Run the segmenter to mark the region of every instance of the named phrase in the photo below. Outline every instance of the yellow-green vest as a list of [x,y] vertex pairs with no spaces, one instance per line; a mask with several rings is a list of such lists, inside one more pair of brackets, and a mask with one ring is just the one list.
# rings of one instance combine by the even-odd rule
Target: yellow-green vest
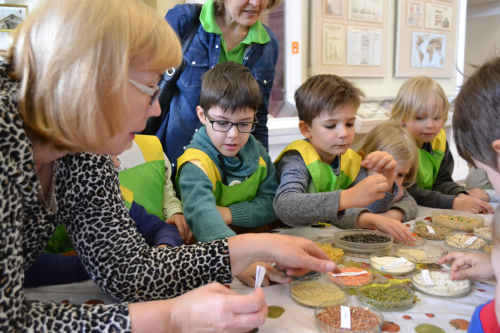
[[311,176],[311,180],[307,190],[308,193],[319,193],[333,191],[348,188],[357,177],[361,166],[362,157],[354,151],[349,148],[345,154],[340,156],[340,173],[337,177],[333,171],[331,166],[321,161],[321,159],[315,148],[307,141],[302,140],[296,140],[287,146],[274,162],[277,164],[284,153],[291,151],[296,151],[300,153],[306,165]]
[[258,168],[252,175],[242,182],[231,186],[223,184],[221,176],[218,167],[206,153],[198,149],[192,148],[188,148],[177,160],[178,163],[177,182],[178,183],[181,167],[187,162],[193,163],[206,173],[212,184],[212,192],[216,200],[216,205],[222,207],[241,202],[253,200],[256,196],[260,185],[267,176],[267,166],[263,158],[260,155]]
[[430,142],[433,150],[433,154],[423,149],[418,149],[419,157],[419,166],[417,176],[417,183],[419,188],[431,190],[436,179],[445,153],[446,147],[446,135],[444,130],[442,129],[438,135]]

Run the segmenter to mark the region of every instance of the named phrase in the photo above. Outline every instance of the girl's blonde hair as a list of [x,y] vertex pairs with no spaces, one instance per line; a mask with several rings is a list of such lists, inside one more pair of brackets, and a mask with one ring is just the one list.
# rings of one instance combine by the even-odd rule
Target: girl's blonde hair
[[[142,2],[137,0],[43,0],[18,28],[13,32],[13,43],[7,54],[12,76],[20,82],[20,111],[25,125],[36,133],[44,141],[53,143],[56,147],[74,151],[93,151],[108,147],[113,136],[121,130],[130,112],[127,93],[129,69],[132,62],[134,68],[140,71],[164,72],[167,68],[178,65],[182,58],[179,40],[172,28],[161,18]],[[148,60],[142,63],[133,62],[140,57]]]
[[403,121],[414,120],[418,114],[425,112],[427,108],[427,103],[429,96],[433,96],[438,106],[442,107],[443,124],[447,121],[449,106],[449,102],[441,86],[433,79],[429,77],[422,76],[409,79],[403,84],[399,90],[393,107],[391,113],[391,120],[400,125]]
[[405,187],[409,187],[414,183],[417,176],[419,160],[418,155],[418,151],[415,140],[409,132],[403,127],[397,124],[388,122],[375,126],[362,140],[359,144],[357,151],[365,156],[374,151],[385,151],[392,155],[398,164],[402,164],[411,163],[412,165],[403,182]]

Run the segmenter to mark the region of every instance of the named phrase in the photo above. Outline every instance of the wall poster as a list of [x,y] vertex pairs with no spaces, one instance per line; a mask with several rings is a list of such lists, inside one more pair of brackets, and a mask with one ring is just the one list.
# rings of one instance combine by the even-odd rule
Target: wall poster
[[334,74],[349,77],[383,77],[388,75],[388,68],[390,8],[390,0],[317,0],[311,1],[310,64],[310,75],[325,74]]
[[449,1],[429,0],[420,1],[414,0],[398,0],[395,57],[395,77],[410,77],[424,75],[436,78],[451,78],[455,76],[455,68],[456,56],[458,1],[454,0]]

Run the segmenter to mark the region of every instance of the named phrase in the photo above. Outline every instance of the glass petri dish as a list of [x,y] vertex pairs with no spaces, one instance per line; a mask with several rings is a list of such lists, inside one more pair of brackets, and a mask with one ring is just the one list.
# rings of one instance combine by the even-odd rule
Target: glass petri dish
[[354,333],[372,333],[381,332],[384,321],[383,314],[376,308],[361,302],[351,299],[344,305],[350,308],[351,316],[351,329],[346,329],[340,328],[340,306],[327,302],[320,305],[315,309],[315,323],[320,332],[325,333],[341,333],[345,332]]
[[420,236],[415,233],[413,233],[413,236],[415,236],[415,241],[407,240],[409,241],[404,241],[396,239],[394,240],[394,244],[399,244],[409,246],[420,246],[424,244],[426,240],[426,238]]
[[[406,310],[412,307],[414,302],[414,291],[409,287],[401,283],[390,282],[381,284],[373,282],[374,283],[364,286],[357,287],[357,297],[359,301],[370,305],[382,311],[401,311]],[[390,294],[397,294],[393,296],[398,298],[398,300],[390,300]],[[374,294],[378,296],[373,296]]]
[[451,228],[451,229],[455,230],[472,231],[476,227],[483,227],[485,222],[483,218],[477,215],[472,213],[454,210],[440,209],[442,210],[434,210],[432,213],[432,219],[435,224]]
[[306,278],[293,281],[290,284],[290,295],[293,300],[299,304],[310,307],[316,307],[322,303],[327,302],[327,301],[337,305],[344,304],[349,299],[349,291],[348,289],[330,282],[321,277],[317,277],[315,278]]
[[414,258],[419,264],[424,263],[428,264],[433,263],[437,263],[438,260],[444,255],[445,251],[441,246],[435,245],[431,243],[427,243],[424,245],[418,246],[414,246],[396,245],[395,248],[396,254],[401,255],[408,255]]
[[470,238],[475,236],[458,232],[454,232],[446,237],[445,240],[445,244],[447,248],[453,251],[472,252],[481,252],[483,247],[486,245],[486,241],[481,238],[477,238],[471,245],[467,246],[465,244]]
[[476,227],[473,229],[473,233],[474,235],[487,241],[492,241],[492,231],[491,227],[487,226],[489,227]]
[[[346,254],[351,253],[372,254],[370,253],[391,249],[394,240],[393,236],[374,230],[347,229],[349,230],[337,231],[334,235],[334,242],[336,246],[345,250]],[[379,242],[370,243],[362,242],[363,240],[367,241],[371,240],[373,241],[377,240]],[[351,238],[356,238],[360,241],[353,241],[348,239]]]
[[353,276],[335,276],[335,274],[329,273],[326,276],[329,281],[337,285],[343,286],[347,288],[356,288],[357,286],[364,285],[371,283],[374,277],[373,270],[369,267],[360,268],[354,267],[347,267],[342,263],[340,263],[336,266],[339,267],[343,273],[348,272],[357,272],[366,271],[366,274],[359,275]]
[[415,290],[430,296],[444,298],[457,298],[467,296],[470,292],[471,288],[471,284],[470,280],[452,281],[449,271],[439,270],[429,270],[429,275],[436,286],[427,286],[423,279],[421,270],[418,270],[412,274],[411,279],[412,286]]
[[333,236],[332,238],[321,240],[323,241],[315,242],[315,244],[319,247],[336,263],[343,261],[344,255],[344,250],[333,245],[334,241]]
[[[371,254],[369,259],[370,266],[374,272],[382,274],[397,275],[404,275],[412,273],[415,270],[417,263],[416,259],[409,255],[403,254],[388,254],[385,252],[379,252]],[[390,264],[401,258],[405,258],[407,261],[400,265],[395,267],[391,267]]]
[[452,229],[450,228],[438,225],[433,225],[432,227],[435,233],[430,233],[427,227],[427,224],[420,224],[414,226],[413,231],[419,236],[426,239],[427,240],[444,240],[445,237],[452,232]]

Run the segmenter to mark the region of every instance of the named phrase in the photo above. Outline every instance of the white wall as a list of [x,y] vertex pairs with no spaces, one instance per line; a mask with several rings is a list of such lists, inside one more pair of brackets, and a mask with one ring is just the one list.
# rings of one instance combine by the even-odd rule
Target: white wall
[[466,39],[465,60],[465,73],[467,77],[475,70],[468,64],[475,65],[480,65],[495,56],[500,56],[500,14],[491,16],[483,17],[478,17],[467,19]]

